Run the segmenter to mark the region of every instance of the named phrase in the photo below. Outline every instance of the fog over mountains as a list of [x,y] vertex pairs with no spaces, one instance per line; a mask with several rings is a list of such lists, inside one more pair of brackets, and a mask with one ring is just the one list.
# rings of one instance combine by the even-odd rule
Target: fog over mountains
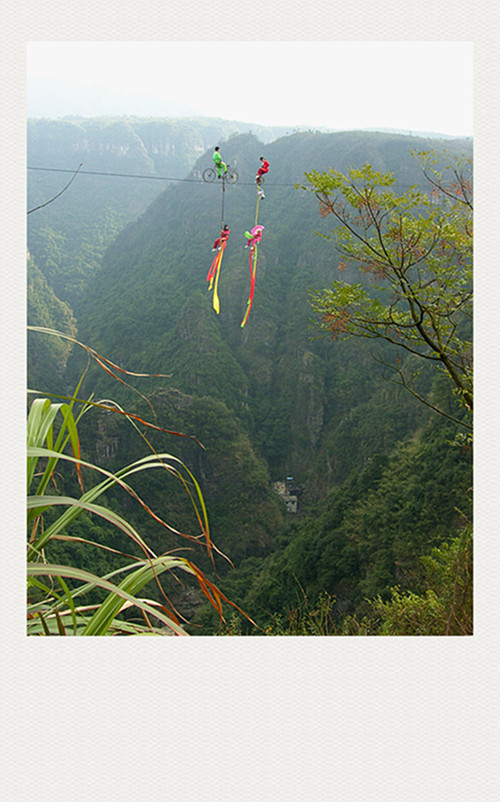
[[[166,94],[158,94],[109,88],[79,81],[60,79],[33,79],[28,82],[27,93],[27,118],[58,119],[68,117],[129,116],[146,117],[179,117],[200,118],[204,116],[196,106],[170,97]],[[300,123],[300,109],[293,109],[290,114],[290,124],[286,126],[269,126],[279,136],[289,134],[295,131],[312,129],[324,132],[332,132],[346,129],[341,127],[310,126]],[[450,135],[439,132],[380,127],[367,127],[360,130],[367,130],[391,133],[413,134],[440,138],[453,139]],[[262,131],[266,126],[262,123],[245,120],[234,123],[237,131]],[[214,105],[214,117],[223,114],[224,108]],[[296,115],[295,121],[291,115]]]
[[201,116],[199,109],[185,103],[164,96],[160,97],[146,92],[134,92],[101,87],[86,83],[66,80],[62,78],[58,80],[34,79],[28,83],[27,112],[28,117],[53,119],[68,116],[79,116],[88,117],[118,115],[159,116],[164,117]]

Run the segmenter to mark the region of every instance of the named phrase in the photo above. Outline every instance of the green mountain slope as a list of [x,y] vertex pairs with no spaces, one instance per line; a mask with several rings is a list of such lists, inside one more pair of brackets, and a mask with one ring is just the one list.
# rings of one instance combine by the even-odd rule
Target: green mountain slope
[[[69,306],[58,299],[34,261],[29,255],[27,269],[27,323],[31,326],[54,329],[71,336],[76,335],[76,321]],[[30,389],[42,388],[48,391],[59,392],[64,390],[66,365],[71,347],[67,341],[41,334],[28,332],[27,366]]]

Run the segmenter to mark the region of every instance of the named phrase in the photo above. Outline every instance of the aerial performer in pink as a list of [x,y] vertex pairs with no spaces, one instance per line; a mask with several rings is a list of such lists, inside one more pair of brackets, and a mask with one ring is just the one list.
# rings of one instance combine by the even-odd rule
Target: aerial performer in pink
[[245,235],[248,240],[247,244],[244,247],[249,249],[250,290],[249,297],[247,304],[247,308],[243,319],[241,323],[241,327],[244,327],[246,323],[252,306],[254,295],[257,264],[257,246],[260,242],[262,237],[262,233],[264,226],[260,225],[256,225],[250,232],[246,230]]
[[244,247],[247,248],[252,248],[260,242],[262,237],[262,233],[264,226],[259,224],[255,226],[249,231],[245,231],[245,238],[246,236],[248,241]]

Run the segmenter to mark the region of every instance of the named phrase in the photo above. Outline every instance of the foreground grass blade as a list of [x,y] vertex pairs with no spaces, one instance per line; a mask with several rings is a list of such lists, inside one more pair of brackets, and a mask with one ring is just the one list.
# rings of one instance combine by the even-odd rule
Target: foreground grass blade
[[[178,624],[160,610],[140,599],[136,598],[127,591],[103,578],[96,576],[85,570],[63,565],[37,563],[28,565],[27,572],[30,577],[48,576],[68,578],[88,583],[94,587],[99,587],[109,591],[112,595],[131,603],[148,614],[158,619],[176,635],[188,636],[187,632]],[[82,634],[91,635],[105,635],[109,627],[109,619],[103,615],[103,620],[99,617],[93,626],[84,630]],[[154,568],[159,572],[180,566],[183,570],[189,570],[186,565],[180,565],[181,561],[176,558],[158,558],[163,561],[161,566],[158,561]]]

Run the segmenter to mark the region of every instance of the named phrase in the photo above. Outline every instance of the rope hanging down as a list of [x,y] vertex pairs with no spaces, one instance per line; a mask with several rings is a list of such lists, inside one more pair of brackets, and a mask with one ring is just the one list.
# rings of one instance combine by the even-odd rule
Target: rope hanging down
[[260,193],[257,198],[256,210],[255,221],[254,226],[257,226],[258,220],[259,207],[260,199]]
[[224,224],[224,210],[225,188],[225,173],[222,177],[222,197],[221,218],[221,230]]
[[246,231],[245,234],[249,241],[247,245],[250,249],[249,254],[250,288],[249,297],[247,303],[247,308],[240,324],[242,329],[245,326],[252,306],[255,290],[255,285],[257,265],[257,259],[258,251],[257,244],[260,243],[264,226],[258,224],[259,205],[261,196],[259,192],[257,199],[255,219],[255,223],[251,232]]
[[246,310],[241,325],[240,323],[242,329],[246,324],[253,302],[255,287],[255,283],[257,264],[257,245],[253,245],[250,250],[249,257],[250,281],[250,291]]

